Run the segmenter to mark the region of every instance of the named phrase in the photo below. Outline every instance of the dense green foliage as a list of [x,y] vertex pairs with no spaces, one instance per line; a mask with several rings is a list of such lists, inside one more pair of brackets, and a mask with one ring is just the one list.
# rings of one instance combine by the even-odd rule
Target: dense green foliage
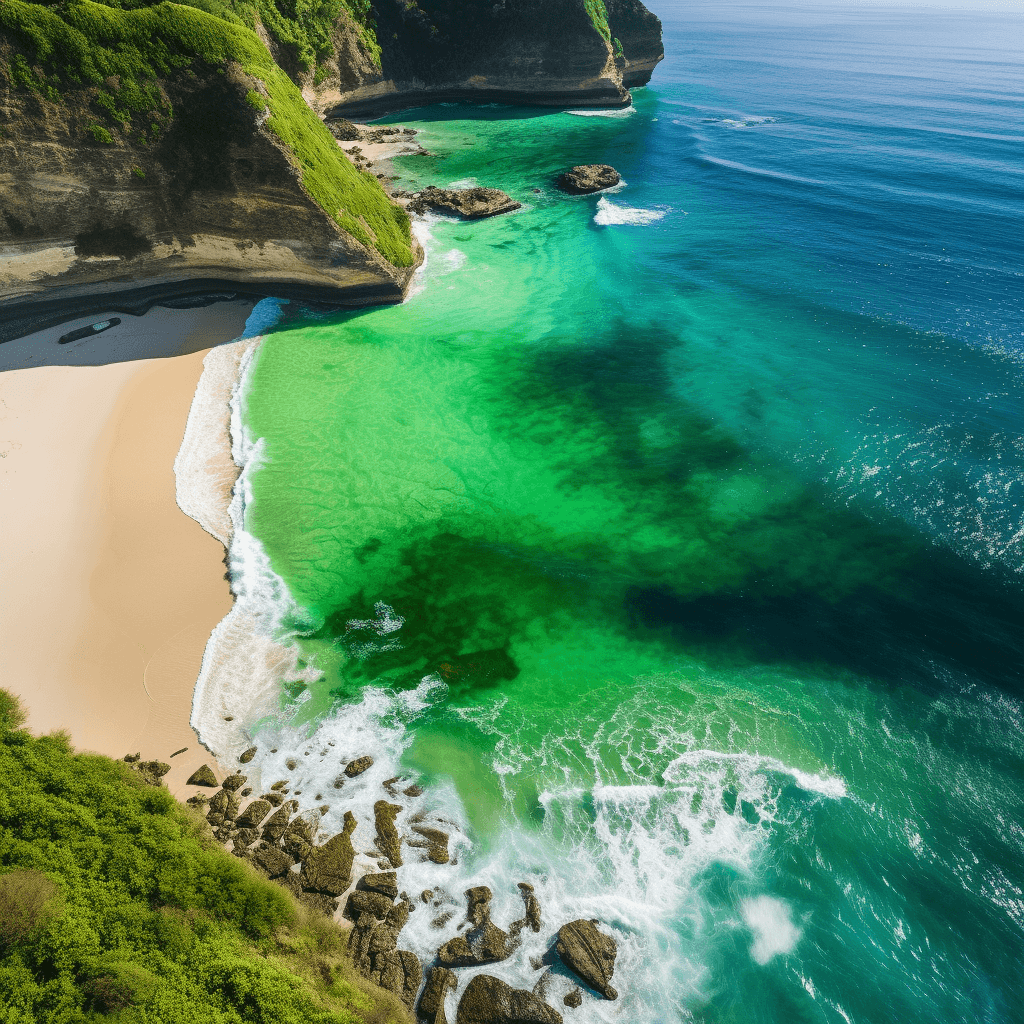
[[610,42],[611,38],[611,33],[608,19],[608,15],[604,0],[584,0],[584,4],[589,15],[596,29],[606,42]]
[[0,26],[31,51],[34,67],[18,56],[10,62],[12,85],[34,89],[54,99],[70,87],[86,85],[97,87],[95,104],[127,134],[134,126],[140,128],[140,142],[174,114],[158,81],[198,62],[220,69],[232,60],[266,85],[270,129],[288,146],[301,167],[304,188],[346,231],[399,267],[413,264],[408,215],[388,200],[373,176],[357,171],[341,153],[324,125],[303,100],[298,88],[274,61],[254,32],[242,24],[192,7],[168,2],[128,9],[82,0],[71,0],[57,8],[15,0],[1,0]]
[[[297,928],[302,913],[287,891],[263,878],[207,838],[206,823],[176,802],[165,789],[148,786],[123,764],[100,756],[76,754],[62,734],[36,738],[19,728],[22,718],[16,701],[0,690],[0,987],[0,1021],[4,1024],[59,1024],[111,1019],[152,1024],[271,1022],[347,1024],[378,1020],[395,1009],[371,999],[339,964],[341,936],[331,922]],[[303,970],[315,948],[316,972]]]

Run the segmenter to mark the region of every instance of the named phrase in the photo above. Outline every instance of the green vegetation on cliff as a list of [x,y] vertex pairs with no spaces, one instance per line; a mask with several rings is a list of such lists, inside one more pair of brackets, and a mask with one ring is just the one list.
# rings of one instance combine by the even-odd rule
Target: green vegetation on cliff
[[290,149],[300,169],[302,183],[308,193],[346,231],[399,267],[413,264],[408,215],[389,201],[374,176],[356,170],[341,153],[327,129],[305,102],[295,84],[275,62],[257,36],[228,7],[209,13],[196,7],[166,2],[129,9],[83,0],[69,0],[56,8],[17,0],[0,0],[0,29],[29,52],[31,63],[17,53],[6,70],[14,88],[32,89],[55,101],[70,88],[95,87],[95,105],[130,138],[133,129],[142,144],[150,125],[165,123],[174,114],[161,88],[161,80],[193,69],[197,61],[219,71],[232,61],[265,86],[270,129]]
[[5,1024],[68,1024],[113,1019],[141,1024],[293,1024],[374,1024],[408,1019],[399,1002],[361,982],[342,952],[343,935],[327,918],[309,922],[286,889],[264,879],[213,842],[207,824],[172,798],[165,788],[150,786],[123,764],[102,756],[76,754],[61,733],[35,738],[21,727],[24,717],[16,699],[0,690],[0,1023]]

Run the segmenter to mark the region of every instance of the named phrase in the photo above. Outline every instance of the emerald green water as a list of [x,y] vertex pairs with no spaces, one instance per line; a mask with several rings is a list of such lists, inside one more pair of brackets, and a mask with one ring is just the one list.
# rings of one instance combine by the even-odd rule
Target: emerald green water
[[[406,866],[400,880],[411,893],[440,879],[453,892],[484,881],[511,918],[516,880],[536,884],[549,931],[496,972],[523,987],[537,980],[528,960],[572,917],[600,917],[620,941],[615,1004],[588,998],[576,1017],[646,1021],[1017,1020],[1024,910],[1019,549],[1020,364],[986,340],[938,321],[947,314],[908,276],[902,286],[831,248],[829,218],[785,195],[751,189],[744,201],[689,154],[712,96],[676,65],[623,116],[589,117],[502,108],[427,108],[394,120],[417,128],[433,157],[401,160],[403,187],[477,179],[525,202],[518,214],[472,224],[432,219],[420,292],[400,307],[283,320],[265,339],[245,394],[245,427],[264,444],[245,519],[291,596],[281,627],[323,679],[287,688],[281,703],[299,737],[316,728],[355,756],[370,742],[383,767],[416,777],[470,836],[453,868]],[[599,160],[619,167],[628,186],[604,199],[561,197],[548,183],[562,166]],[[441,941],[419,914],[404,940],[425,958]],[[380,797],[348,787],[333,814]],[[816,250],[799,243],[818,221],[824,240]],[[742,45],[708,28],[707,48]],[[986,301],[966,288],[959,302]]]

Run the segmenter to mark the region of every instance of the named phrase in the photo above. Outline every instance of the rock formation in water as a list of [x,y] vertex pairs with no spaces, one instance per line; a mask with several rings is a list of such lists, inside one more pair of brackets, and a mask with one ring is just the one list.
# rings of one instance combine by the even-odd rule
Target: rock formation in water
[[561,190],[574,195],[590,194],[617,185],[621,180],[619,173],[610,165],[577,165],[564,172],[557,179],[556,184]]
[[480,219],[514,211],[521,208],[520,203],[498,189],[483,187],[474,187],[463,189],[444,189],[433,186],[428,186],[417,193],[394,192],[397,198],[409,198],[408,209],[421,214],[429,209],[458,216],[467,219]]
[[583,981],[610,1001],[617,998],[618,992],[609,984],[614,971],[617,948],[615,940],[599,931],[596,920],[576,920],[559,928],[556,950],[566,965]]

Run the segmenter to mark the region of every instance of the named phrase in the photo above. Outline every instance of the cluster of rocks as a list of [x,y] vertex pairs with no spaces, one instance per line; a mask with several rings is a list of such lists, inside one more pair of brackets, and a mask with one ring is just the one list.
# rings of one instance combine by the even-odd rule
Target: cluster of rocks
[[[287,799],[289,782],[276,781],[268,791],[244,803],[252,791],[239,771],[218,782],[211,767],[204,763],[189,778],[186,784],[216,791],[211,794],[195,793],[186,803],[205,815],[216,838],[267,876],[288,888],[307,907],[333,917],[344,897],[342,916],[353,924],[347,945],[355,967],[368,979],[396,995],[427,1024],[447,1024],[445,997],[458,986],[458,970],[503,962],[521,946],[524,932],[542,932],[541,905],[531,884],[518,882],[523,914],[504,929],[491,919],[492,889],[483,885],[465,890],[466,913],[457,935],[440,945],[432,964],[424,965],[413,951],[400,948],[401,932],[418,906],[398,885],[397,869],[403,865],[403,847],[436,864],[454,862],[449,849],[450,835],[417,813],[409,821],[408,830],[400,833],[397,820],[403,805],[382,798],[374,804],[374,870],[362,875],[353,887],[355,816],[346,811],[342,831],[318,843],[321,817],[327,806],[300,813],[297,799]],[[531,958],[532,967],[543,972],[532,990],[517,989],[488,974],[474,976],[459,1000],[455,1024],[561,1024],[562,1016],[548,1002],[551,990],[561,984],[562,1006],[574,1009],[582,1004],[583,992],[550,970],[557,957],[586,986],[608,1000],[618,996],[611,984],[617,950],[615,941],[599,930],[595,920],[576,920],[560,927],[554,944],[543,957]],[[454,918],[458,904],[443,888],[420,893],[421,912],[432,912],[431,925],[440,930]],[[171,765],[128,754],[124,761],[152,785],[160,785]],[[373,758],[367,755],[346,762],[334,785],[359,776],[373,766]],[[389,796],[420,796],[423,790],[396,777],[382,783]],[[238,759],[244,765],[253,760],[258,749],[250,746]],[[415,1006],[426,968],[426,983]]]
[[435,186],[429,186],[414,194],[398,189],[391,191],[393,197],[404,201],[408,209],[421,215],[431,209],[469,219],[477,219],[499,215],[521,208],[521,204],[502,191],[493,188],[477,187],[462,189],[442,189]]
[[385,143],[402,141],[417,134],[414,129],[395,126],[370,127],[355,124],[343,118],[328,120],[325,125],[337,141],[342,142]]
[[559,189],[573,195],[591,194],[614,186],[620,183],[621,178],[618,172],[610,165],[577,165],[559,175],[555,182]]

